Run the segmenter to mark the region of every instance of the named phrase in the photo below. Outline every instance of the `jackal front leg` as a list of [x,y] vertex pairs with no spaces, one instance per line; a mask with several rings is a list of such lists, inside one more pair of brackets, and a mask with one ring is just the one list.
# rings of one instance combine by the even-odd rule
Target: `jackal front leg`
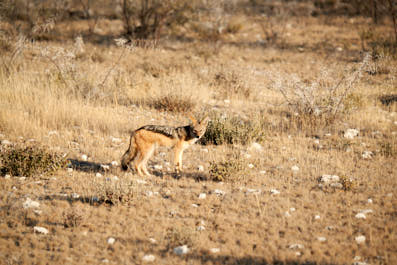
[[181,144],[177,144],[175,148],[175,155],[174,160],[176,172],[179,174],[182,170],[182,160],[183,152],[184,150],[182,145]]

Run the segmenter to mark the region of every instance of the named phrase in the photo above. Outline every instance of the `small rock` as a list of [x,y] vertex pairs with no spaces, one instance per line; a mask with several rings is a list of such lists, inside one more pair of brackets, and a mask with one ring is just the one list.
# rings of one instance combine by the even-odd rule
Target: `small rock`
[[281,194],[279,193],[281,192],[276,189],[271,189],[270,192],[272,195],[276,195]]
[[145,184],[148,183],[144,180],[138,179],[135,181],[139,184]]
[[366,215],[363,213],[359,213],[355,215],[355,218],[360,219],[366,219]]
[[197,231],[204,231],[205,229],[205,227],[201,225],[197,227]]
[[102,177],[102,174],[100,173],[96,173],[96,177],[98,178]]
[[101,168],[105,171],[111,170],[110,169],[109,165],[107,165],[101,164]]
[[204,171],[204,167],[202,165],[198,165],[198,171]]
[[2,140],[1,143],[3,145],[10,145],[13,143],[7,140]]
[[357,136],[359,135],[359,130],[355,129],[347,129],[345,133],[344,132],[344,137],[348,139],[353,139]]
[[215,189],[214,192],[216,195],[225,195],[225,192],[221,190],[217,189]]
[[211,248],[210,251],[212,253],[219,253],[220,251],[220,249],[218,248]]
[[325,242],[326,240],[326,238],[324,237],[317,237],[317,240],[321,242]]
[[263,170],[258,173],[262,174],[266,174],[266,172],[267,171]]
[[250,149],[258,151],[262,151],[263,148],[259,143],[253,142],[250,147]]
[[290,249],[303,249],[304,247],[304,245],[300,244],[292,244],[287,247]]
[[374,203],[372,202],[374,201],[370,198],[366,201],[370,204]]
[[364,151],[362,155],[362,158],[367,159],[371,159],[373,155],[373,152],[369,151]]
[[101,262],[104,263],[109,263],[109,260],[107,259],[102,259]]
[[200,206],[196,204],[192,204],[192,207],[197,208]]
[[81,196],[80,195],[76,193],[72,193],[72,195],[71,195],[73,199],[77,199]]
[[300,170],[298,166],[295,165],[291,167],[291,170],[294,172],[298,172]]
[[200,193],[199,195],[199,199],[206,199],[206,193]]
[[10,179],[12,177],[8,174],[7,174],[3,177],[6,179]]
[[47,229],[43,227],[35,226],[34,228],[34,232],[45,234],[48,234],[49,233],[48,229]]
[[322,175],[320,179],[320,181],[325,183],[338,182],[340,181],[340,177],[336,175]]
[[254,165],[250,163],[249,165],[248,163],[248,167],[252,169],[253,167],[254,169]]
[[111,245],[115,243],[115,238],[111,237],[109,237],[107,241],[107,243]]
[[153,262],[155,260],[155,256],[150,254],[148,255],[144,255],[142,258],[143,261],[146,262]]
[[67,168],[67,172],[70,173],[74,172],[73,171],[73,168]]
[[365,242],[366,241],[366,237],[362,235],[355,237],[355,241],[359,244],[361,244]]
[[287,210],[284,214],[285,217],[290,217],[291,215]]
[[111,164],[113,167],[117,167],[118,166],[118,162],[116,161],[112,161]]
[[114,143],[120,143],[123,141],[119,138],[113,137],[111,137],[111,141]]
[[319,220],[321,218],[320,215],[315,215],[314,218],[315,220]]
[[175,248],[173,249],[175,250],[173,250],[175,254],[180,255],[187,254],[189,251],[189,247],[188,249],[187,245],[182,245],[184,246],[179,246]]
[[149,238],[149,242],[152,244],[158,243],[157,242],[157,240],[153,238]]
[[360,212],[364,214],[373,213],[373,210],[371,209],[366,209],[364,210],[363,210]]
[[36,201],[34,201],[29,198],[28,197],[24,203],[23,202],[23,207],[24,209],[33,208],[38,208],[40,205],[40,203]]
[[297,210],[293,207],[292,206],[289,210],[291,211],[289,212],[295,212]]
[[161,170],[163,168],[162,165],[157,165],[157,164],[152,167],[156,170]]
[[33,210],[34,213],[38,215],[41,215],[42,213],[42,211],[40,210]]
[[81,156],[82,161],[87,161],[88,160],[88,156],[84,154]]

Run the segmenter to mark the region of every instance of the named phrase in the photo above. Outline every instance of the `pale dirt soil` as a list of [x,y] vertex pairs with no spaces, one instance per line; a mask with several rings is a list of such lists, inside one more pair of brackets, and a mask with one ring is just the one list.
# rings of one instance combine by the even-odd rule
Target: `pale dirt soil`
[[[14,176],[0,179],[0,264],[142,264],[144,255],[155,255],[154,264],[354,264],[397,264],[397,200],[396,147],[397,117],[396,106],[384,107],[377,98],[381,95],[397,93],[397,84],[395,80],[396,61],[390,58],[382,65],[390,71],[376,75],[364,73],[353,93],[360,96],[360,104],[352,111],[339,118],[330,127],[306,125],[298,129],[289,115],[285,115],[287,108],[280,92],[270,88],[266,72],[295,73],[307,80],[312,80],[324,65],[339,73],[362,60],[360,39],[357,33],[357,24],[365,25],[366,20],[353,21],[340,18],[325,21],[321,18],[292,18],[286,22],[283,48],[263,46],[255,42],[260,31],[253,23],[246,23],[238,33],[225,36],[225,43],[216,55],[210,55],[214,44],[196,41],[191,42],[165,41],[155,49],[138,48],[125,54],[112,72],[104,87],[88,96],[79,90],[65,88],[76,82],[68,79],[66,87],[57,77],[54,65],[40,56],[36,46],[45,45],[72,49],[73,41],[35,43],[25,49],[17,67],[7,78],[2,74],[0,98],[0,138],[22,146],[36,143],[65,154],[74,161],[72,171],[60,170],[50,175],[39,175],[23,179]],[[127,148],[130,131],[146,124],[157,124],[179,126],[189,123],[186,114],[154,110],[146,101],[171,93],[196,102],[193,112],[198,116],[215,112],[252,119],[262,114],[267,123],[262,149],[258,151],[250,145],[195,145],[185,151],[184,160],[185,173],[176,177],[172,169],[172,152],[160,148],[148,164],[153,177],[141,178],[132,171],[124,172],[117,166],[103,172],[99,165],[118,161]],[[97,85],[122,52],[119,47],[94,44],[87,42],[83,53],[72,62],[77,68],[77,81]],[[244,170],[220,182],[212,181],[209,171],[211,164],[227,159],[232,152],[243,161]],[[243,86],[250,89],[249,96],[222,94],[214,75],[233,71]],[[351,185],[345,189],[319,186],[319,179],[324,173],[352,179]],[[106,35],[107,25],[121,31],[120,22],[102,21],[98,25]],[[348,128],[357,128],[361,133],[353,139],[344,139],[343,134]],[[38,208],[25,209],[21,206],[29,198],[40,203]],[[174,255],[173,248],[187,244],[189,252],[183,255]],[[35,226],[48,228],[48,235],[34,232]],[[363,210],[372,210],[362,219],[354,217]],[[373,151],[373,156],[366,160],[362,155],[364,151]],[[366,238],[364,243],[356,243],[356,237],[362,235]],[[85,168],[81,157],[84,153],[89,156]],[[205,193],[207,198],[199,199],[200,193]],[[108,243],[109,238],[115,238],[113,245]],[[275,188],[280,194],[273,194]]]

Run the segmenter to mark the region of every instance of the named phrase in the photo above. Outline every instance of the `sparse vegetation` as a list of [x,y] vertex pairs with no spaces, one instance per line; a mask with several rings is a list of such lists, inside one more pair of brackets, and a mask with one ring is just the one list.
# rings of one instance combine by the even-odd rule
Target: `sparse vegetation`
[[[19,0],[0,2],[0,264],[32,264],[49,263],[72,264],[270,264],[397,264],[396,231],[396,176],[395,172],[397,123],[397,65],[393,35],[395,29],[388,0],[348,1],[337,0],[273,1],[252,0],[222,1],[91,1],[36,1]],[[153,176],[139,177],[134,170],[120,171],[120,158],[129,144],[130,132],[147,124],[186,126],[188,113],[198,118],[208,115],[212,120],[204,137],[184,152],[182,173],[174,174],[172,149],[159,148],[146,165]],[[184,245],[187,253],[179,255],[173,249]],[[128,27],[123,3],[128,4]]]
[[14,176],[27,177],[31,177],[36,175],[43,174],[52,173],[60,169],[65,168],[67,163],[65,158],[60,155],[53,152],[45,148],[36,146],[21,147],[21,146],[6,147],[1,150],[0,157],[1,173],[3,176],[7,174]]

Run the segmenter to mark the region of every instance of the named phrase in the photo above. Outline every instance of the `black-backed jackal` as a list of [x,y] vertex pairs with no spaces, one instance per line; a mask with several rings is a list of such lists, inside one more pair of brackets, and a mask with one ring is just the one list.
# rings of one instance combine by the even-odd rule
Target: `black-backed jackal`
[[209,119],[207,116],[199,122],[190,117],[193,123],[194,124],[179,127],[175,127],[152,125],[146,125],[136,130],[131,133],[130,144],[128,149],[122,157],[121,162],[122,169],[127,170],[131,161],[134,160],[134,165],[137,172],[140,176],[146,175],[150,177],[150,173],[147,170],[146,166],[147,162],[152,155],[157,146],[174,147],[174,161],[177,173],[179,173],[182,169],[182,161],[183,151],[188,147],[193,144],[203,136],[206,130]]

